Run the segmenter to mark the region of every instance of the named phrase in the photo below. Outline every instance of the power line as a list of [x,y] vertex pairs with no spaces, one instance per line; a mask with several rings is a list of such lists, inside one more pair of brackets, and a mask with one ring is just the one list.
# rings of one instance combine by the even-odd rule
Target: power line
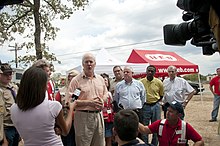
[[159,40],[154,40],[143,42],[134,43],[122,45],[117,46],[107,47],[105,49],[120,48],[119,47],[131,46],[141,44],[149,43],[161,41],[164,39],[157,39]]
[[[62,59],[62,63],[64,60],[64,62],[68,60],[68,61],[71,60],[79,60],[77,59],[82,57],[80,56],[74,57],[74,59],[71,55],[70,57],[65,57],[67,58]],[[164,44],[162,43],[156,43],[158,44],[144,45],[137,48],[143,48],[143,49],[147,47],[158,46],[160,46]],[[125,49],[119,49],[121,50],[118,49],[114,51],[110,51],[115,53],[112,54],[118,54],[128,49],[129,48]],[[101,49],[94,49],[94,51],[98,50],[97,51]],[[75,54],[70,54],[73,55]]]
[[[109,49],[118,48],[123,47],[132,46],[136,45],[149,43],[163,41],[163,39],[156,39],[158,40],[153,40],[141,42],[127,44],[115,46],[108,47],[104,47],[102,48]],[[68,53],[64,54],[56,55],[58,57],[62,56],[66,56],[76,54],[84,53],[86,51],[78,51],[80,52]],[[88,51],[96,51],[100,50],[100,48],[98,49],[93,49]]]

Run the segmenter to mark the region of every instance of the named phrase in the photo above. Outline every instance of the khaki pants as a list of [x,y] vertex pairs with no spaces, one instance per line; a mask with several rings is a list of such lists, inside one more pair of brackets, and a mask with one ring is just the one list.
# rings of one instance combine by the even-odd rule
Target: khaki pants
[[104,124],[103,117],[101,113],[90,113],[78,111],[76,111],[74,115],[74,119],[75,135],[76,145],[79,146],[105,146],[104,131]]

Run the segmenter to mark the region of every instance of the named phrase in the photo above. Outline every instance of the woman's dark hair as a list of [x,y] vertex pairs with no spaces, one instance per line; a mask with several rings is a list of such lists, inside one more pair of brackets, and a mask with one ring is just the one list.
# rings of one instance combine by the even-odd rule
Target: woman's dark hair
[[99,74],[104,78],[107,78],[108,82],[108,85],[107,88],[109,92],[110,86],[110,84],[109,75],[105,73],[101,73],[103,74]]
[[22,76],[22,78],[20,84],[20,85],[16,99],[16,102],[21,111],[26,111],[35,107],[43,102],[45,98],[45,94],[47,87],[47,75],[45,71],[40,68],[33,66],[26,70]]

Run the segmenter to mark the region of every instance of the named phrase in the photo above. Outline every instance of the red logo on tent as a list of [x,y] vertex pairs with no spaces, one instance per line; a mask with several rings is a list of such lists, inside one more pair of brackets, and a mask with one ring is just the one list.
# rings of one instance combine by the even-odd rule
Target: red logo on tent
[[145,54],[145,57],[150,60],[155,61],[176,61],[178,60],[174,57],[170,55],[158,54]]

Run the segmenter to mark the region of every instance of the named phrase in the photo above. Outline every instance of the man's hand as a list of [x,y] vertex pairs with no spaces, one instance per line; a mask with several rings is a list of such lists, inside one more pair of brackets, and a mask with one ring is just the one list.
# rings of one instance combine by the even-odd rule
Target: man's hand
[[56,135],[60,136],[58,135],[62,135],[62,131],[59,127],[56,127],[54,128]]
[[104,102],[102,98],[98,97],[94,98],[91,102],[91,106],[95,107],[95,109],[100,110],[102,110],[104,106]]
[[185,109],[185,108],[187,104],[187,102],[185,100],[182,104],[183,108]]

